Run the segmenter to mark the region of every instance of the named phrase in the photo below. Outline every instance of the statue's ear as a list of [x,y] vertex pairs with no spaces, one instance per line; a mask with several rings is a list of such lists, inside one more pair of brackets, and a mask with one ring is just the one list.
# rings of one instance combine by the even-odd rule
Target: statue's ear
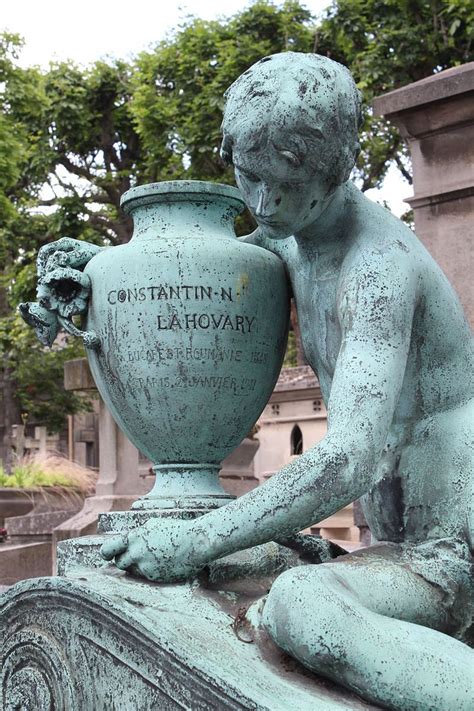
[[340,162],[341,172],[341,176],[339,182],[341,184],[347,181],[350,177],[353,169],[357,160],[361,148],[360,144],[357,140],[351,147],[345,147],[342,153]]

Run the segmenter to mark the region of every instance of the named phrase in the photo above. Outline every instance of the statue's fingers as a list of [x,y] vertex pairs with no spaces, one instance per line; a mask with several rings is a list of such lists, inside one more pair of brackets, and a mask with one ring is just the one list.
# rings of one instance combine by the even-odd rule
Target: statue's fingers
[[70,238],[65,237],[51,243],[42,246],[39,250],[37,258],[37,267],[40,274],[45,270],[48,261],[56,252],[68,252],[74,249],[76,241]]
[[61,251],[68,251],[74,248],[74,247],[77,242],[70,238],[64,237],[52,242],[41,246],[38,252],[38,257],[42,259],[46,259],[51,256],[54,252]]
[[147,562],[142,560],[137,562],[131,567],[130,572],[137,576],[156,581],[159,579],[159,573],[156,565],[155,565],[149,561]]
[[74,269],[80,269],[85,266],[92,256],[86,250],[82,251],[76,247],[72,250],[53,254],[49,259],[49,263],[51,263],[54,268],[56,261],[56,266],[68,267]]
[[100,550],[101,556],[107,560],[111,560],[115,557],[123,553],[127,550],[128,546],[128,536],[124,535],[125,536],[116,536],[105,542],[102,546]]
[[119,569],[124,570],[128,570],[134,566],[135,560],[128,550],[124,554],[116,555],[115,560],[115,564]]

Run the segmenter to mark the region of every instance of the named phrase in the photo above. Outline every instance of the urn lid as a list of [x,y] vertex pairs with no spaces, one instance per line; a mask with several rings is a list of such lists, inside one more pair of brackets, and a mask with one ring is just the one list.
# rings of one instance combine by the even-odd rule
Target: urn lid
[[166,181],[146,184],[132,188],[122,195],[120,203],[123,210],[128,213],[138,207],[150,204],[190,201],[197,202],[212,202],[216,201],[223,202],[228,206],[234,207],[237,215],[244,209],[245,204],[237,188],[225,184],[193,180],[184,180],[182,181]]

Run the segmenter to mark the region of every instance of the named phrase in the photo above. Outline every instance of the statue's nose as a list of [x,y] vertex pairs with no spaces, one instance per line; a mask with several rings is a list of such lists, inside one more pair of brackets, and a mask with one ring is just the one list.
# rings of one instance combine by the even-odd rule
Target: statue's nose
[[276,211],[277,203],[272,200],[271,193],[265,188],[261,188],[258,193],[258,197],[257,204],[255,212],[256,216],[260,217],[265,218],[271,217]]

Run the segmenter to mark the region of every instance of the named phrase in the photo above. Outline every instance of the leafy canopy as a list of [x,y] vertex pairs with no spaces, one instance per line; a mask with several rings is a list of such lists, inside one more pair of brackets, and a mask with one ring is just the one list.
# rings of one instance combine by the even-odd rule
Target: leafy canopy
[[474,57],[474,4],[468,0],[334,0],[316,30],[315,50],[349,66],[363,94],[365,118],[362,133],[362,149],[356,172],[357,180],[362,190],[380,186],[390,164],[395,163],[404,178],[411,183],[411,171],[407,148],[397,130],[383,119],[373,117],[370,104],[373,97],[404,86],[447,68],[471,61]]
[[[370,101],[374,96],[473,58],[474,5],[464,0],[335,0],[318,21],[296,0],[276,4],[268,0],[257,0],[248,8],[227,19],[215,21],[189,19],[166,40],[131,60],[98,61],[84,69],[70,62],[53,63],[48,70],[18,67],[21,38],[11,34],[0,35],[0,262],[4,267],[0,284],[0,346],[4,375],[15,382],[19,411],[55,430],[60,427],[65,414],[84,406],[76,396],[64,392],[61,385],[63,360],[80,354],[80,344],[68,340],[50,352],[43,349],[14,313],[18,302],[34,298],[34,259],[41,244],[66,236],[110,246],[125,242],[131,237],[131,220],[119,210],[120,194],[135,185],[158,180],[193,179],[233,182],[233,176],[218,158],[224,91],[241,73],[262,56],[283,51],[320,52],[349,66],[366,100],[361,152],[355,177],[363,191],[381,184],[389,166],[395,163],[406,180],[411,180],[408,154],[396,130],[371,114]],[[244,217],[238,227],[242,232],[251,229],[250,217]]]

